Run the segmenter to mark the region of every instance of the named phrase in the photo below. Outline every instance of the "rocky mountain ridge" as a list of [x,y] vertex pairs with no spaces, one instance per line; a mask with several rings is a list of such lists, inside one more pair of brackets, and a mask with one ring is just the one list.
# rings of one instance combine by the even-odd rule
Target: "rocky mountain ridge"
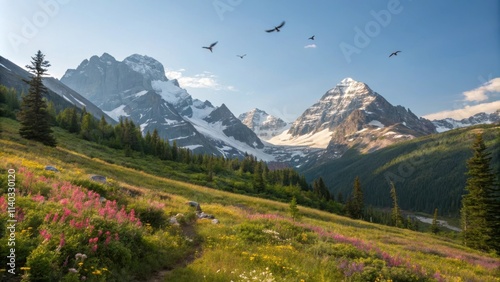
[[432,120],[432,123],[435,125],[438,132],[443,132],[454,129],[464,127],[471,126],[479,124],[489,124],[496,123],[500,122],[500,108],[494,112],[489,114],[484,112],[478,113],[468,118],[460,119],[462,120],[457,120],[452,118],[448,118],[439,120]]
[[189,148],[195,153],[203,153],[233,157],[240,157],[247,153],[258,156],[262,159],[271,161],[272,157],[262,152],[264,146],[258,137],[235,117],[225,105],[216,108],[208,101],[203,102],[193,98],[186,90],[181,88],[177,80],[170,80],[166,77],[163,65],[155,59],[143,55],[133,54],[120,62],[105,52],[101,57],[93,56],[88,60],[84,60],[77,68],[67,70],[61,81],[96,104],[116,119],[123,117],[129,118],[141,127],[142,132],[158,130],[160,137],[176,143],[181,147]]

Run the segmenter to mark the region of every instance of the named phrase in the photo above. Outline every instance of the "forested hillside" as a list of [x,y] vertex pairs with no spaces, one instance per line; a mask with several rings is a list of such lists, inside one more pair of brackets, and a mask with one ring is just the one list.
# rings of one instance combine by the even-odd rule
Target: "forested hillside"
[[369,154],[359,154],[353,149],[349,151],[342,157],[317,166],[300,168],[308,180],[322,177],[333,195],[343,194],[344,200],[352,191],[352,184],[358,175],[365,194],[366,204],[381,207],[391,207],[390,188],[390,180],[395,184],[401,208],[410,211],[421,211],[431,214],[437,207],[442,215],[458,216],[460,207],[461,196],[465,193],[466,169],[466,160],[471,157],[472,152],[470,148],[477,133],[482,133],[488,150],[492,155],[491,165],[494,171],[499,171],[500,154],[500,127],[496,125],[481,125],[472,127],[458,129],[414,139],[379,150]]

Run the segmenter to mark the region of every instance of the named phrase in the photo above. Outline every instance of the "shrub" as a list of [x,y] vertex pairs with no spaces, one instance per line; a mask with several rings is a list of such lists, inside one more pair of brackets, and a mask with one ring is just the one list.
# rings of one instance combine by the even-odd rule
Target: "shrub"
[[53,251],[47,250],[46,245],[40,245],[30,253],[27,259],[27,265],[30,269],[28,279],[28,281],[34,280],[39,281],[58,281],[60,277],[59,278],[60,269],[56,263],[57,259],[57,254]]

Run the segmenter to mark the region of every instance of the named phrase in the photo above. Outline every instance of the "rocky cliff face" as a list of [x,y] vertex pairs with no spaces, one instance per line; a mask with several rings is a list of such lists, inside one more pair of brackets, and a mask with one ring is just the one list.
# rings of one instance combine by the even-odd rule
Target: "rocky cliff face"
[[141,127],[143,133],[157,129],[161,137],[172,142],[175,140],[179,146],[191,149],[196,153],[204,153],[234,157],[242,156],[246,153],[253,154],[263,159],[273,159],[262,152],[263,145],[257,136],[236,118],[225,105],[216,108],[208,101],[203,102],[193,98],[186,90],[181,88],[176,80],[169,80],[165,77],[165,73],[163,65],[151,57],[134,54],[120,62],[105,52],[101,57],[95,56],[83,61],[76,69],[71,69],[66,72],[61,81],[94,102],[111,116],[117,120],[121,117],[128,117]]
[[93,56],[88,60],[84,60],[76,69],[68,69],[61,79],[62,82],[78,92],[104,110],[109,111],[114,109],[123,103],[125,99],[131,95],[144,90],[152,90],[151,82],[154,80],[168,80],[165,76],[163,66],[157,61],[152,58],[135,54],[127,57],[124,61],[120,62],[110,55],[105,52],[101,57]]

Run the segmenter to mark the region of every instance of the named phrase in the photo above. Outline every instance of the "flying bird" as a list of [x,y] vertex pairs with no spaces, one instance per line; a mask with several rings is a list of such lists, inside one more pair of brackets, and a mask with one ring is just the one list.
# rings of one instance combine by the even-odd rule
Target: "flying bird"
[[277,26],[272,29],[267,30],[265,31],[269,33],[272,32],[276,31],[278,32],[280,31],[280,27],[281,28],[285,25],[285,21],[284,21],[279,25]]
[[201,47],[209,50],[211,51],[209,52],[212,52],[212,48],[219,42],[217,41],[213,43],[208,47],[205,46]]
[[392,55],[397,56],[398,53],[402,51],[397,51],[392,53],[391,53],[389,57],[394,56]]
[[312,36],[307,39],[311,40],[315,40],[315,35]]
[[246,54],[242,55],[235,55],[241,58],[242,59],[244,59],[242,58],[246,56]]

